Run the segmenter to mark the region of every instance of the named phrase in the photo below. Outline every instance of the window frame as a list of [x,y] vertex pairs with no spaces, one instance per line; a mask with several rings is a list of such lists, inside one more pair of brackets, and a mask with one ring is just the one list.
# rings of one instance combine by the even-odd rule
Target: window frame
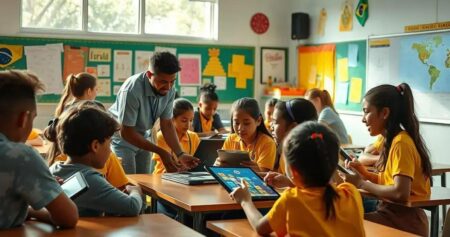
[[188,0],[191,1],[210,2],[211,6],[210,33],[209,37],[203,37],[183,35],[152,34],[145,33],[145,0],[139,0],[138,33],[128,33],[96,32],[88,30],[88,0],[81,0],[81,30],[44,28],[26,27],[23,26],[23,18],[22,8],[24,0],[20,0],[20,7],[19,32],[26,34],[26,33],[37,34],[74,36],[94,38],[97,36],[112,36],[122,38],[134,37],[140,39],[145,39],[152,38],[158,40],[168,39],[181,40],[210,41],[218,41],[218,32],[219,18],[218,14],[219,2],[218,0]]

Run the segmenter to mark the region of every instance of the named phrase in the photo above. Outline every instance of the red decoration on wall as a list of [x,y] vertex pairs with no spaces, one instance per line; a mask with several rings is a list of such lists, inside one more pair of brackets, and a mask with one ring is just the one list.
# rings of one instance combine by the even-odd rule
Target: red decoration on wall
[[265,14],[261,13],[257,13],[253,15],[250,22],[250,25],[253,31],[258,34],[262,34],[266,32],[268,30],[269,26],[269,20],[267,16]]

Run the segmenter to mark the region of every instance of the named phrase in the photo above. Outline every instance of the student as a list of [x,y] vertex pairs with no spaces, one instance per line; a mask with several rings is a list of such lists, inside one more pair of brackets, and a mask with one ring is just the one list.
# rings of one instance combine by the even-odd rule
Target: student
[[275,98],[270,98],[265,104],[265,109],[264,113],[265,115],[265,119],[264,123],[266,127],[270,132],[271,129],[271,124],[270,124],[272,119],[272,115],[274,111],[275,106],[279,100]]
[[34,128],[33,128],[27,138],[26,143],[27,144],[33,146],[42,146],[44,145],[44,141],[41,136],[42,132],[41,130]]
[[274,232],[279,236],[364,236],[363,219],[363,210],[359,191],[351,184],[345,182],[335,187],[330,181],[336,169],[338,161],[339,143],[335,134],[325,126],[316,122],[306,122],[291,130],[284,142],[283,148],[287,164],[286,169],[288,174],[292,179],[295,186],[284,191],[268,213],[263,217],[253,204],[246,182],[242,180],[241,187],[234,190],[230,195],[235,201],[241,205],[252,227],[262,236]]
[[319,114],[318,121],[323,124],[329,126],[337,135],[341,144],[348,144],[350,143],[348,135],[345,127],[343,123],[333,105],[330,94],[326,90],[322,90],[315,88],[307,91],[305,95],[305,98],[312,102],[316,109],[318,114]]
[[51,138],[52,142],[56,140],[63,153],[68,155],[67,160],[63,163],[55,163],[50,169],[53,175],[66,179],[77,172],[81,172],[89,185],[89,189],[75,199],[75,203],[77,204],[80,216],[102,216],[106,214],[110,215],[133,216],[139,215],[143,204],[142,197],[142,192],[139,187],[127,185],[126,190],[129,195],[115,188],[95,169],[99,169],[103,168],[111,152],[110,148],[111,136],[120,128],[118,123],[109,115],[96,107],[82,104],[78,106],[73,106],[61,114],[60,118],[51,125],[56,131],[56,137]]
[[367,166],[371,166],[375,165],[378,160],[379,160],[382,148],[383,148],[384,138],[382,135],[378,135],[376,141],[373,143],[364,148],[364,152],[358,157],[358,161],[363,165]]
[[71,228],[75,226],[78,220],[77,207],[66,195],[50,172],[42,157],[32,148],[24,144],[33,126],[33,121],[37,114],[35,97],[37,91],[42,90],[43,86],[36,76],[26,72],[18,71],[2,71],[0,75],[0,154],[0,200],[0,229],[10,228],[20,226],[27,218],[36,218],[41,221],[45,221],[64,228]]
[[[385,140],[381,154],[376,166],[380,173],[371,173],[359,162],[355,158],[352,162],[347,162],[347,166],[358,172],[354,175],[340,174],[346,181],[379,197],[394,202],[404,202],[411,198],[424,198],[430,196],[430,180],[432,168],[427,148],[419,132],[419,123],[414,110],[413,94],[408,84],[403,83],[398,86],[386,85],[381,85],[371,89],[366,93],[363,103],[363,122],[367,126],[371,136],[382,135]],[[365,215],[365,219],[422,236],[428,236],[428,221],[424,211],[419,208],[406,207],[382,201],[378,207],[377,211]]]
[[193,131],[197,133],[200,136],[210,136],[216,134],[216,130],[220,133],[228,133],[221,121],[220,114],[216,113],[219,101],[219,99],[215,91],[216,85],[208,83],[200,88],[200,96],[197,110],[194,114],[193,125]]
[[[265,172],[273,169],[275,161],[276,151],[276,145],[270,134],[264,124],[263,125],[262,116],[257,101],[252,98],[241,98],[233,103],[231,110],[232,130],[232,134],[226,138],[222,149],[227,150],[240,150],[249,152],[252,161],[243,163],[242,164],[250,167],[256,171],[260,171]],[[215,165],[222,166],[228,165],[218,157]]]
[[285,169],[285,163],[284,159],[281,154],[281,150],[284,139],[291,129],[300,124],[306,121],[317,121],[317,114],[315,108],[312,103],[305,99],[300,98],[286,101],[287,102],[281,101],[277,102],[274,108],[273,112],[271,116],[271,127],[272,135],[275,140],[277,144],[277,158],[275,162],[274,170],[284,175],[286,174]]
[[88,73],[83,72],[75,75],[71,73],[66,79],[66,83],[64,89],[63,94],[55,112],[55,117],[59,117],[64,110],[65,110],[66,106],[72,104],[77,101],[84,100],[95,100],[97,93],[97,78]]
[[[187,99],[180,98],[173,101],[173,116],[172,121],[176,130],[177,136],[182,147],[183,151],[190,155],[193,155],[200,143],[200,140],[197,134],[194,132],[189,131],[190,126],[192,122],[194,115],[194,110],[192,105]],[[161,159],[158,154],[154,153],[152,158],[156,163],[153,173],[154,174],[166,173],[165,167]],[[173,152],[164,139],[162,132],[160,131],[157,135],[157,142],[156,144],[160,147],[173,154]]]

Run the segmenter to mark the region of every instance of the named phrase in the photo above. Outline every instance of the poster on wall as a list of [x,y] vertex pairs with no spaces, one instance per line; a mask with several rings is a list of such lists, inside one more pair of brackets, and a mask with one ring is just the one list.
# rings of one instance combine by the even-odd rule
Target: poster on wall
[[195,54],[179,54],[178,57],[180,63],[180,67],[183,69],[178,73],[179,79],[179,85],[197,85],[197,86],[201,85],[201,55]]
[[261,50],[261,84],[272,83],[283,83],[287,82],[287,48],[272,48],[263,47]]
[[117,82],[122,82],[132,75],[131,67],[132,63],[132,51],[130,50],[114,50],[114,81]]

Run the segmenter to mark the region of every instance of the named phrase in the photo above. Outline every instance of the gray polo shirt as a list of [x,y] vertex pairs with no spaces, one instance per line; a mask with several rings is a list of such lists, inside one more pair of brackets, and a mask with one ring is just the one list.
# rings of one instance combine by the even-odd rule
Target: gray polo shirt
[[[115,103],[111,107],[109,111],[117,120],[122,125],[134,127],[137,132],[147,138],[150,136],[150,130],[155,122],[158,118],[165,119],[172,119],[173,102],[175,95],[175,89],[173,88],[164,96],[157,95],[153,91],[148,78],[145,72],[134,75],[127,79],[118,92]],[[134,150],[138,150],[138,148],[124,140],[116,133],[113,137],[113,144],[115,145],[128,147]]]

